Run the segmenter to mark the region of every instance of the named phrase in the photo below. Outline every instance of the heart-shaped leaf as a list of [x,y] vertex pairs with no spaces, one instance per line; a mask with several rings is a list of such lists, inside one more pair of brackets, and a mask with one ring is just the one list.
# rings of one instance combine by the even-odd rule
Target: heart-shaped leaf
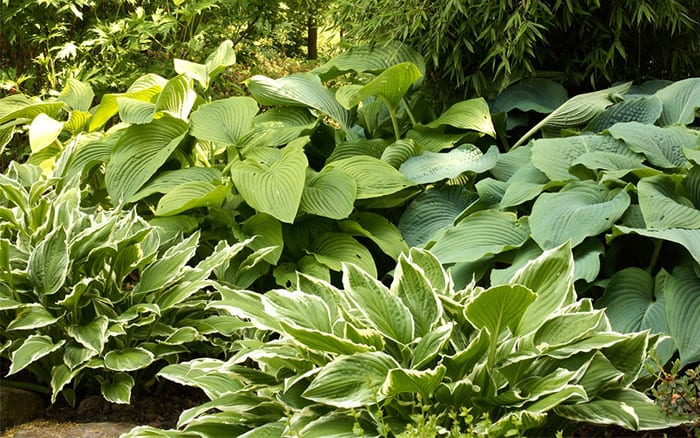
[[497,146],[491,146],[485,154],[475,146],[467,144],[454,149],[447,153],[424,152],[420,155],[408,158],[400,167],[400,172],[416,184],[424,184],[437,182],[446,179],[455,178],[465,172],[483,173],[495,166],[498,159],[498,150]]
[[351,176],[339,169],[325,166],[319,173],[307,168],[305,184],[300,203],[300,208],[305,212],[334,219],[343,219],[348,217],[353,210],[357,189],[355,181]]

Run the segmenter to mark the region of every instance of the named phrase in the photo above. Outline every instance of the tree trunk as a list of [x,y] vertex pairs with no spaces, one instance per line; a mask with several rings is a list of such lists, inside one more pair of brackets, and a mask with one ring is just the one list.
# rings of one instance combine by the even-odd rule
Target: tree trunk
[[307,58],[310,60],[316,60],[318,57],[318,50],[317,46],[318,38],[318,30],[317,23],[315,15],[315,11],[310,11],[307,22]]

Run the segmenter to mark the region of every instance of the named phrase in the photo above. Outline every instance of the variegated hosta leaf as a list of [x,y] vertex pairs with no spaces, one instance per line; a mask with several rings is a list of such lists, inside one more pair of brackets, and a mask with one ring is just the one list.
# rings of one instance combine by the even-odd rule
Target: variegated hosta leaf
[[166,366],[159,371],[158,376],[180,384],[199,388],[203,390],[209,398],[214,399],[230,392],[234,392],[241,389],[242,385],[235,375],[226,369],[226,364],[219,360],[204,358]]
[[391,292],[399,297],[403,303],[411,312],[415,325],[415,337],[422,337],[429,333],[438,322],[442,315],[442,307],[435,290],[420,266],[416,264],[402,255],[399,258],[394,275],[394,279],[391,285]]
[[299,291],[295,291],[291,292],[282,290],[274,290],[266,293],[263,302],[270,313],[280,318],[305,328],[316,330],[327,333],[333,333],[333,323],[330,310],[322,298]]
[[354,203],[357,192],[357,187],[354,179],[343,171],[330,167],[324,167],[320,172],[316,172],[309,168],[306,172],[305,186],[300,203],[300,207],[304,212],[334,219],[344,219],[348,217],[354,208]]
[[107,369],[115,371],[133,371],[145,368],[155,360],[154,354],[144,348],[136,347],[130,347],[119,350],[110,350],[104,357],[104,365]]
[[140,295],[166,288],[180,278],[187,263],[194,255],[198,245],[200,233],[196,232],[176,245],[171,247],[156,261],[148,265],[141,274],[140,280],[131,292],[136,295]]
[[9,376],[18,372],[45,356],[61,348],[66,340],[61,340],[55,344],[49,336],[41,335],[31,335],[16,349],[10,355],[11,364],[7,375]]
[[52,325],[62,318],[60,316],[56,316],[50,312],[39,303],[33,303],[29,304],[24,304],[21,309],[17,313],[16,317],[7,325],[6,329],[7,331],[16,330],[29,330]]
[[116,373],[111,375],[101,383],[101,393],[106,400],[113,403],[124,404],[130,404],[131,391],[135,383],[133,377],[126,373]]
[[66,327],[66,333],[82,345],[98,354],[101,353],[107,340],[107,333],[109,322],[108,318],[102,314],[89,323],[82,325],[73,325]]
[[66,233],[63,227],[59,227],[46,236],[46,237],[32,252],[29,257],[28,266],[28,276],[39,296],[44,296],[54,294],[62,288],[66,279],[71,261],[70,260],[69,250]]
[[454,104],[436,119],[426,125],[429,128],[437,128],[446,125],[461,129],[471,130],[489,135],[494,138],[496,137],[495,129],[492,122],[489,107],[486,101],[482,98],[475,98]]
[[302,146],[308,140],[302,137],[298,143],[291,143],[282,149],[270,148],[259,148],[251,151],[245,160],[234,163],[231,167],[231,177],[236,187],[247,203],[258,211],[269,214],[283,222],[290,223],[294,222],[299,206],[304,188],[305,174],[308,162]]
[[358,408],[364,406],[373,405],[382,401],[386,396],[381,391],[391,369],[398,368],[398,364],[393,358],[382,352],[357,353],[350,356],[341,356],[323,367],[303,394],[304,397],[314,401],[341,408]]
[[545,193],[539,196],[533,206],[529,221],[533,239],[543,248],[552,248],[569,241],[573,247],[581,243],[587,236],[594,236],[608,230],[623,214],[630,204],[630,198],[626,191],[621,189],[609,190],[604,186],[591,181],[571,182],[557,193]]
[[442,382],[446,369],[443,365],[439,365],[435,369],[425,370],[413,370],[398,368],[390,370],[386,381],[381,391],[389,396],[393,396],[403,393],[419,393],[425,400],[430,399],[433,393]]
[[184,137],[188,127],[186,123],[168,115],[144,125],[136,125],[129,127],[116,143],[105,173],[105,185],[114,203],[122,202],[130,198],[146,183],[167,160],[178,146]]
[[417,184],[424,184],[437,182],[446,179],[455,178],[465,172],[483,173],[495,166],[498,159],[498,148],[492,145],[484,155],[475,145],[464,145],[445,153],[425,152],[420,155],[408,158],[400,167],[400,171],[409,179]]
[[191,115],[191,126],[190,133],[198,139],[210,141],[220,145],[232,145],[237,143],[239,139],[253,127],[253,120],[259,109],[255,100],[249,97],[231,97],[231,98],[219,100],[199,106],[197,110]]

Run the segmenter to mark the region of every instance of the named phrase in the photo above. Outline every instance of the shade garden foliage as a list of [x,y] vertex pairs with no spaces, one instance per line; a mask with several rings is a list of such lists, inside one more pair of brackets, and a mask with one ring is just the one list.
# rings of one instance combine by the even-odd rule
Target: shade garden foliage
[[139,427],[126,436],[495,436],[571,432],[585,423],[640,431],[692,424],[697,415],[653,399],[665,390],[655,384],[672,366],[690,370],[700,359],[700,138],[695,122],[700,100],[700,78],[619,85],[570,97],[562,86],[545,78],[519,82],[493,99],[469,98],[437,114],[424,93],[427,67],[421,54],[399,43],[354,48],[307,72],[276,78],[258,75],[246,79],[247,96],[213,98],[211,84],[235,59],[232,41],[225,41],[200,63],[176,59],[171,77],[143,74],[121,92],[96,96],[90,84],[71,78],[55,97],[39,98],[16,93],[0,100],[0,155],[14,155],[0,177],[0,353],[9,366],[8,377],[31,374],[34,384],[72,403],[83,394],[97,391],[110,402],[125,403],[153,379],[200,388],[211,401],[181,414],[177,431]]

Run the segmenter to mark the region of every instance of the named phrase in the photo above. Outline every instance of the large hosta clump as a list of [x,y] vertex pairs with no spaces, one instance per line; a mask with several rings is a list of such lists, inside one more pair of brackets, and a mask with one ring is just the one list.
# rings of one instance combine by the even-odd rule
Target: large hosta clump
[[[300,275],[295,290],[272,290],[264,294],[220,287],[222,299],[209,304],[226,315],[240,317],[271,336],[268,342],[248,338],[238,343],[239,350],[229,360],[199,359],[166,367],[158,374],[163,378],[203,389],[212,401],[181,414],[178,430],[163,431],[147,427],[136,428],[127,436],[356,436],[392,436],[417,427],[428,418],[444,430],[475,431],[476,419],[490,419],[479,423],[480,433],[503,437],[508,431],[560,429],[577,422],[618,425],[634,431],[664,428],[676,423],[634,386],[656,341],[648,332],[624,334],[613,331],[604,311],[594,309],[589,299],[578,300],[574,288],[574,261],[568,244],[545,251],[514,274],[509,282],[486,289],[471,284],[458,291],[436,258],[426,251],[415,249],[400,257],[389,288],[353,264],[343,266],[343,290],[310,276]],[[455,414],[468,407],[469,416]]]

